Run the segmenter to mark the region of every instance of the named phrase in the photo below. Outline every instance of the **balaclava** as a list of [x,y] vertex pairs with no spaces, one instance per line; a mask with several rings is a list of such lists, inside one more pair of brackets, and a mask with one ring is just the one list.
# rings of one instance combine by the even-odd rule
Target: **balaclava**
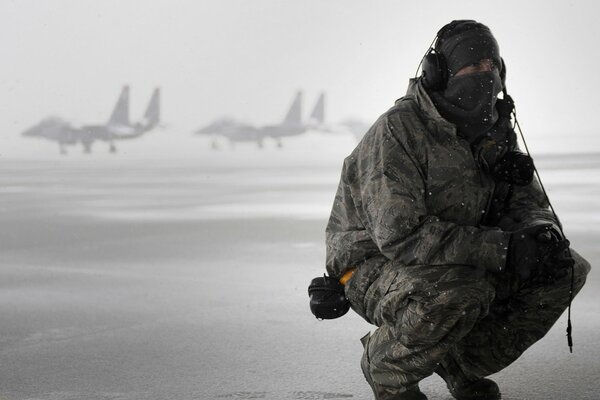
[[499,69],[501,62],[498,45],[489,28],[482,24],[474,21],[466,20],[462,21],[454,21],[442,28],[438,34],[435,51],[445,57],[448,73],[448,79],[446,87],[442,90],[428,92],[439,112],[443,117],[457,126],[458,134],[472,143],[494,125],[498,119],[498,113],[495,106],[498,94],[502,91],[502,82],[498,71],[492,71],[478,72],[455,76],[458,71],[466,66],[476,64],[483,59],[491,59]]

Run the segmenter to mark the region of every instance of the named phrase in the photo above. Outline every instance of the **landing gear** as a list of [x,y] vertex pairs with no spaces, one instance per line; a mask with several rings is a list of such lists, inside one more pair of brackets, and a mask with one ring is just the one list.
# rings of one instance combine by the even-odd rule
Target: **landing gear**
[[113,154],[117,152],[117,149],[115,145],[113,144],[115,143],[110,143],[109,150],[110,153]]

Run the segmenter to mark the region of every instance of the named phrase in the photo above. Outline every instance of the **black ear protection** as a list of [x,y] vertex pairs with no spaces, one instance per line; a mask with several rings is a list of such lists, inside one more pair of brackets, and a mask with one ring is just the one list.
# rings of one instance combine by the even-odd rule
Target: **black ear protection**
[[433,44],[422,59],[422,70],[421,79],[425,88],[433,91],[437,91],[445,89],[448,78],[448,70],[446,60],[442,54],[437,52],[440,38],[447,32],[455,28],[459,21],[453,21],[446,25],[439,30],[433,42]]
[[501,64],[500,75],[504,97],[508,96],[507,95],[506,84],[506,65],[502,57],[501,58]]
[[[476,22],[474,21],[454,21],[441,28],[434,40],[434,44],[425,55],[422,61],[422,69],[421,80],[425,88],[432,91],[437,91],[444,90],[447,84],[449,77],[447,63],[445,58],[442,54],[438,52],[438,45],[440,38],[453,29],[460,23],[469,22]],[[506,69],[504,60],[501,58],[500,74],[503,90],[505,92]]]
[[338,318],[346,314],[350,308],[350,304],[345,295],[344,286],[338,280],[325,276],[314,278],[311,282],[308,288],[308,292],[310,299],[310,307],[311,311],[316,318],[321,319],[333,319]]
[[425,56],[422,62],[422,72],[421,79],[425,88],[429,90],[436,91],[443,90],[446,86],[448,78],[448,70],[445,58],[441,53],[437,53],[434,48],[430,48],[428,52]]

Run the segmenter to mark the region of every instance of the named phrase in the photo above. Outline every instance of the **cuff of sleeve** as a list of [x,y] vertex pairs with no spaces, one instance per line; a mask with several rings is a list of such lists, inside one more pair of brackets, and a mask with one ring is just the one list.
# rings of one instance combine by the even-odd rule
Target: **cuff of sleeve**
[[503,273],[506,267],[507,261],[507,254],[511,233],[496,229],[492,229],[488,230],[484,230],[477,235],[477,240],[474,247],[476,249],[473,255],[477,260],[475,264],[485,268],[488,271],[495,273]]

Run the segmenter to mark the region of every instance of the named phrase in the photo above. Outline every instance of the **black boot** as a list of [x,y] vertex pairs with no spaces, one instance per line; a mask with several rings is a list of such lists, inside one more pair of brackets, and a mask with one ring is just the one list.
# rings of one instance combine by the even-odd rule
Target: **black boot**
[[407,391],[401,393],[392,398],[395,400],[427,400],[427,397],[422,393],[418,387],[413,388],[415,389],[410,389]]
[[397,389],[399,388],[385,388],[375,384],[372,388],[375,395],[375,400],[427,400],[427,397],[420,390],[417,385],[407,388]]
[[464,385],[452,388],[449,387],[450,393],[458,400],[501,400],[501,394],[498,385],[492,380],[485,378],[480,378],[480,379],[464,384]]
[[439,365],[435,372],[444,379],[449,390],[453,397],[458,400],[501,400],[501,394],[498,385],[493,381],[486,378],[466,376],[454,361],[446,359],[445,362]]

